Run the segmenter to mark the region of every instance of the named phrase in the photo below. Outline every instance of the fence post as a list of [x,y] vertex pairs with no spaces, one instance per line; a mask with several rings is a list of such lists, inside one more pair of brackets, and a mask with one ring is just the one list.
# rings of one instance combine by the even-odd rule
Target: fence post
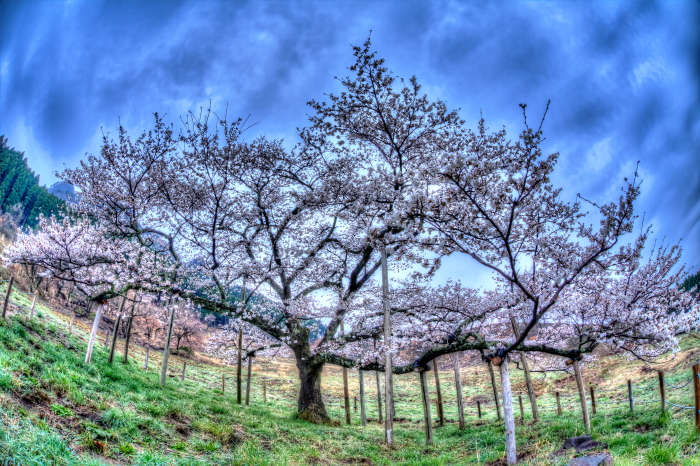
[[14,276],[13,274],[10,278],[2,310],[2,318],[5,319],[7,310],[9,304],[9,300],[11,293],[14,280]]
[[496,408],[497,414],[497,419],[501,421],[501,414],[499,397],[497,388],[493,366],[490,360],[488,362],[488,367],[490,374]]
[[561,405],[560,398],[560,392],[556,390],[555,394],[557,405],[557,415],[560,416],[562,415]]
[[631,379],[630,381],[628,378],[627,382],[628,388],[628,395],[629,401],[630,411],[634,411],[634,402]]
[[362,426],[366,426],[366,411],[365,396],[364,375],[364,371],[359,370],[359,374],[360,396],[360,400],[361,422]]
[[521,420],[525,421],[524,420],[524,412],[522,399],[522,395],[519,395],[519,406],[520,408]]
[[596,403],[594,388],[593,386],[590,386],[591,405],[592,409],[592,414],[597,414]]
[[482,417],[482,415],[481,404],[479,400],[477,400],[477,406],[478,418],[481,419]]
[[692,368],[694,387],[695,409],[695,421],[696,429],[700,430],[700,363],[696,363]]
[[[35,292],[30,312],[30,316],[29,320],[31,320],[33,318],[35,310],[36,303],[38,295]],[[73,311],[72,318],[73,319],[74,317],[74,313]],[[71,321],[71,327],[72,325],[72,319]]]
[[665,412],[666,408],[666,398],[665,391],[664,378],[664,374],[663,370],[658,372],[659,382],[659,386],[661,402],[661,409],[662,413]]
[[584,424],[586,431],[590,431],[590,419],[586,400],[585,389],[581,371],[578,360],[574,359],[573,364],[574,369],[579,392],[580,401],[581,405]]
[[424,368],[420,368],[419,373],[420,382],[421,386],[421,392],[422,402],[424,414],[424,426],[426,438],[426,444],[430,446],[433,442],[433,435],[429,401],[429,397],[427,383],[426,371]]
[[434,370],[436,390],[437,400],[436,398],[437,408],[437,415],[439,419],[440,426],[444,426],[445,422],[443,406],[443,401],[441,389],[440,384],[438,366],[438,358],[436,357],[433,362],[434,366],[433,365]]
[[454,375],[455,379],[455,383],[457,400],[458,413],[459,425],[459,429],[462,430],[465,428],[465,424],[464,409],[462,389],[461,380],[460,367],[459,356],[459,352],[452,353]]

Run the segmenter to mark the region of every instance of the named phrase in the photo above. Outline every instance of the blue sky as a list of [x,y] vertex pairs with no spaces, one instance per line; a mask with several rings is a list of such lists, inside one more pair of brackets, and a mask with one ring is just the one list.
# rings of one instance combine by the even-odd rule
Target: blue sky
[[[530,118],[538,118],[550,98],[552,102],[545,126],[547,151],[562,153],[555,180],[572,201],[577,192],[597,201],[616,197],[624,177],[632,176],[638,160],[643,184],[638,210],[659,237],[674,244],[683,238],[684,262],[700,267],[700,27],[700,2],[505,2],[373,1],[117,1],[0,1],[0,133],[8,136],[10,145],[26,152],[30,165],[47,185],[57,180],[52,172],[77,165],[86,152],[99,152],[102,130],[114,131],[120,121],[135,133],[148,125],[154,111],[174,118],[212,102],[213,109],[259,122],[249,133],[294,140],[296,127],[306,124],[307,102],[339,89],[333,76],[345,76],[352,61],[351,44],[360,45],[372,30],[373,45],[395,73],[406,78],[416,74],[428,96],[443,99],[474,127],[481,111],[493,130],[505,125],[515,138],[522,125],[519,103],[528,103]],[[456,259],[449,261],[444,274],[469,280],[480,273]]]

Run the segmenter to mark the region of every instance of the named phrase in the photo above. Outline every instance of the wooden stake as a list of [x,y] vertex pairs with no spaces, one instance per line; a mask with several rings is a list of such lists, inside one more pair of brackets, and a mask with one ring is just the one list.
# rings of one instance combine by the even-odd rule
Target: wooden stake
[[[349,425],[351,424],[351,417],[349,396],[348,375],[347,367],[343,367],[342,370],[343,379],[344,401],[346,424]],[[340,326],[340,331],[341,335],[344,335],[344,325],[341,321]]]
[[593,386],[590,386],[591,405],[592,409],[592,414],[597,414],[596,403],[594,388]]
[[522,421],[524,421],[524,411],[523,406],[522,395],[519,395],[518,400],[519,398],[519,403],[521,418]]
[[433,361],[434,372],[437,397],[436,401],[437,405],[437,415],[439,419],[440,427],[445,425],[444,411],[442,394],[441,390],[439,377],[438,358],[436,357]]
[[559,416],[563,415],[562,414],[560,399],[560,393],[559,391],[555,392],[555,393],[557,405],[557,415]]
[[14,281],[14,276],[13,274],[10,278],[3,305],[2,312],[2,318],[4,319],[6,318],[6,314],[8,307]]
[[[523,367],[524,374],[529,398],[534,421],[539,422],[539,414],[537,405],[536,396],[530,373],[529,365],[526,356],[526,352],[519,352],[520,356],[520,361]],[[516,338],[520,338],[520,331],[515,319],[511,314],[510,318],[513,330]]]
[[181,381],[184,381],[185,379],[186,370],[187,366],[187,361],[185,360],[183,364],[183,366],[181,376]]
[[[176,311],[176,307],[173,305],[170,314],[169,322],[166,337],[162,361],[161,371],[160,378],[160,385],[164,387],[166,382],[168,363],[170,351],[170,344]],[[170,304],[172,304],[172,299],[170,299]]]
[[695,425],[697,430],[700,430],[700,362],[692,367],[692,373],[694,384],[695,413]]
[[573,363],[579,394],[582,413],[584,424],[586,431],[590,432],[590,419],[587,404],[584,384],[578,360],[574,360]]
[[658,374],[659,382],[659,386],[661,402],[661,409],[662,413],[666,411],[666,396],[665,392],[664,373],[663,371],[659,371]]
[[223,374],[222,373],[221,378],[222,394],[226,393],[225,392],[225,375]]
[[[39,296],[35,293],[33,298],[31,307],[29,321],[33,318],[35,310],[36,302],[38,297]],[[71,327],[72,329],[72,324],[75,314],[76,313],[72,312],[71,323]]]
[[108,359],[108,364],[112,364],[113,362],[115,349],[118,332],[118,327],[121,321],[121,314],[118,314],[117,318],[115,322],[114,327],[112,334],[111,342],[110,347]]
[[628,394],[630,411],[634,412],[634,401],[631,380],[627,380],[628,390]]
[[421,389],[421,396],[424,414],[424,427],[426,438],[426,444],[430,446],[433,442],[433,437],[432,422],[431,418],[429,396],[427,383],[426,370],[420,370],[419,374]]
[[379,372],[375,371],[375,375],[377,391],[378,414],[378,423],[381,424],[383,423],[383,414],[382,403],[381,388]]
[[251,387],[252,369],[252,365],[253,355],[249,353],[248,357],[247,378],[246,390],[245,401],[245,405],[249,407],[250,391]]
[[237,391],[237,403],[242,405],[242,321],[239,325],[239,329],[237,342],[238,346],[237,365],[237,377],[236,381]]
[[265,403],[267,402],[266,395],[266,380],[263,380],[263,402]]
[[85,363],[88,364],[91,362],[91,358],[94,345],[97,334],[97,331],[99,327],[99,323],[101,316],[102,311],[104,304],[100,303],[97,308],[90,337],[86,354]]
[[515,465],[517,461],[514,414],[513,410],[511,386],[509,374],[508,359],[501,361],[500,367],[501,385],[503,400],[504,417],[506,440],[506,463],[508,466]]
[[491,381],[494,397],[495,404],[497,413],[497,419],[501,421],[501,414],[499,397],[494,372],[493,365],[490,360],[488,363],[488,367],[490,374]]
[[386,246],[382,246],[381,251],[382,287],[382,297],[384,314],[383,331],[384,329],[385,360],[385,437],[388,445],[393,445],[393,440],[394,405],[393,398],[393,370],[392,355],[390,350],[391,344],[391,322],[389,296],[387,255]]
[[462,430],[465,428],[465,422],[464,409],[462,389],[459,357],[459,353],[457,352],[452,353],[454,375],[455,379],[455,383],[457,400],[458,411],[459,425],[459,429]]
[[362,426],[366,426],[366,413],[365,396],[364,375],[364,371],[360,370],[359,373],[360,397],[360,406],[361,422]]
[[478,418],[481,419],[482,417],[482,415],[481,404],[479,400],[477,400],[477,406]]

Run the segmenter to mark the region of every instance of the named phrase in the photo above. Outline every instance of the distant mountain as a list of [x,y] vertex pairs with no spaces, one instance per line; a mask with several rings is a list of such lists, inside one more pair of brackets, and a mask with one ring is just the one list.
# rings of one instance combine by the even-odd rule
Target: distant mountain
[[45,216],[58,215],[65,205],[64,200],[49,193],[47,189],[39,185],[39,177],[29,168],[24,153],[9,147],[7,138],[0,136],[0,214],[10,213],[20,228],[26,226],[33,228],[37,226],[40,213]]
[[76,194],[74,186],[71,184],[63,182],[55,182],[48,190],[49,193],[61,199],[68,204],[73,204],[79,202],[79,196]]

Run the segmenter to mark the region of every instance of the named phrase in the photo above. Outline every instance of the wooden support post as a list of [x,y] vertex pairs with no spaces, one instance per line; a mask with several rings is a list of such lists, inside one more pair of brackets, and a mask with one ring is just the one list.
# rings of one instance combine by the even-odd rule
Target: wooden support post
[[263,380],[263,402],[265,403],[267,402],[266,395],[266,380]]
[[521,418],[522,421],[524,421],[524,410],[523,406],[522,395],[519,395],[518,400],[519,398],[519,403]]
[[381,424],[383,423],[383,412],[382,403],[381,388],[379,372],[375,371],[375,375],[377,392],[378,414],[378,423]]
[[557,407],[557,415],[560,416],[562,415],[561,405],[560,398],[560,392],[558,391],[555,392]]
[[662,413],[666,411],[666,398],[665,389],[664,374],[663,370],[658,372],[659,384],[660,397],[661,405],[661,409]]
[[90,337],[86,354],[85,363],[88,364],[91,362],[91,358],[94,345],[97,334],[97,331],[99,327],[99,323],[101,316],[102,311],[104,304],[100,303],[97,308]]
[[440,383],[439,376],[439,367],[438,358],[436,357],[433,361],[433,365],[435,380],[437,399],[436,397],[437,409],[437,415],[439,420],[440,426],[444,426],[445,424],[443,401]]
[[[534,422],[539,422],[539,415],[536,398],[536,395],[532,381],[528,362],[526,356],[526,352],[519,352],[520,360],[523,367],[524,374],[533,417]],[[510,316],[512,327],[516,338],[520,338],[520,331],[514,317]]]
[[248,356],[247,379],[246,390],[245,401],[245,405],[249,407],[250,394],[252,374],[252,368],[253,354],[249,354]]
[[433,442],[433,436],[432,423],[430,409],[429,395],[427,383],[427,379],[426,374],[427,370],[420,370],[419,375],[420,379],[421,391],[421,396],[424,414],[424,427],[426,438],[426,444],[430,446]]
[[594,387],[592,386],[590,386],[591,405],[592,409],[592,413],[593,415],[597,414],[596,402],[595,395]]
[[181,381],[184,381],[185,379],[187,365],[187,361],[186,360],[183,362],[183,366],[181,374]]
[[12,275],[9,280],[7,289],[3,305],[2,312],[2,318],[5,320],[8,307],[14,281],[14,275]]
[[503,399],[504,419],[506,442],[506,463],[508,466],[515,465],[517,461],[514,414],[513,410],[511,384],[509,374],[508,361],[507,358],[501,361],[500,366],[501,386]]
[[[75,311],[72,311],[69,323],[68,334],[70,335],[72,334],[72,330],[75,318]],[[33,313],[34,303],[36,300],[36,294],[35,296],[32,308],[32,315]]]
[[105,335],[104,344],[105,348],[109,348],[109,343],[111,334],[111,330],[109,329],[108,328]]
[[501,414],[499,397],[494,372],[493,365],[490,360],[488,363],[488,367],[490,374],[491,381],[494,397],[495,404],[497,413],[497,419],[501,421]]
[[361,422],[362,426],[366,426],[366,411],[365,396],[364,375],[364,371],[359,370],[359,374],[360,396],[360,406]]
[[[349,425],[351,424],[351,413],[350,408],[348,378],[348,371],[346,367],[342,367],[343,383],[344,403],[346,424]],[[341,321],[340,326],[340,332],[342,336],[344,333],[344,325]]]
[[578,360],[573,360],[573,365],[575,373],[578,388],[579,392],[580,402],[582,410],[582,414],[585,428],[587,432],[590,432],[590,419],[588,411],[587,403],[586,399],[585,388]]
[[147,345],[146,348],[144,364],[144,370],[147,371],[148,369],[148,368],[150,345]]
[[[176,307],[172,306],[169,321],[164,348],[162,362],[160,378],[160,385],[165,387],[167,373],[168,363],[170,351],[170,344],[176,311]],[[172,298],[169,302],[172,304]]]
[[382,287],[382,296],[384,316],[383,322],[385,353],[385,435],[387,445],[393,445],[393,440],[394,405],[393,398],[393,368],[391,348],[391,321],[389,297],[387,255],[386,246],[382,246],[381,251]]
[[223,373],[221,376],[221,386],[222,394],[226,393],[225,392],[225,376]]
[[237,393],[237,403],[242,405],[242,321],[239,325],[239,329],[237,341],[238,348],[237,361],[237,377],[236,381]]
[[697,430],[700,430],[700,363],[696,363],[692,368],[693,383],[694,387],[695,413],[695,425]]
[[357,413],[358,405],[358,399],[356,395],[354,398],[354,412]]
[[481,419],[482,417],[482,415],[481,404],[479,400],[477,400],[477,408],[478,418]]
[[116,345],[116,342],[118,334],[118,327],[121,321],[121,314],[118,314],[114,324],[114,328],[112,332],[111,344],[110,345],[108,360],[108,364],[112,364],[113,362]]
[[134,317],[135,316],[131,315],[128,320],[124,345],[124,351],[123,355],[122,364],[127,364],[131,337],[132,325]]
[[[33,318],[35,310],[36,302],[38,297],[37,293],[35,293],[33,298],[31,307],[29,321]],[[75,312],[72,312],[71,321],[71,328],[70,326],[69,331],[72,327],[73,320],[75,316]]]
[[628,390],[628,394],[630,411],[634,412],[634,402],[632,386],[631,380],[627,380]]
[[460,368],[459,353],[455,352],[456,353],[452,353],[453,367],[454,372],[457,403],[458,410],[459,428],[462,431],[465,427],[465,420],[463,399]]

